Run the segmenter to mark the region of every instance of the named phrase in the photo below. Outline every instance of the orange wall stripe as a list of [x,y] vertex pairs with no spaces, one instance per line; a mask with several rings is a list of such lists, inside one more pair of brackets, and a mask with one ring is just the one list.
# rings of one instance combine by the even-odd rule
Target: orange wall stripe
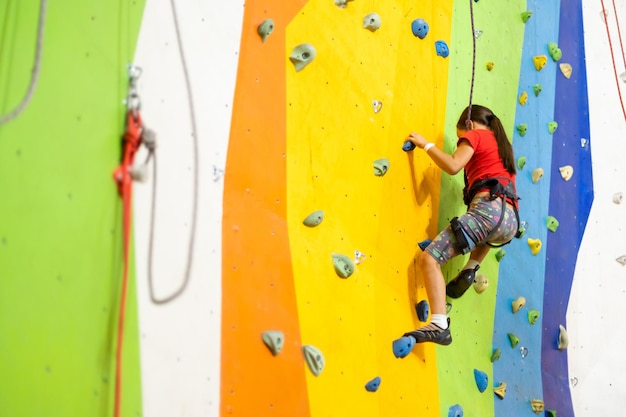
[[[245,7],[239,64],[224,184],[222,262],[221,415],[251,416],[255,415],[310,416],[293,277],[286,222],[286,165],[285,160],[286,138],[286,72],[285,28],[306,1],[260,0],[246,2]],[[261,341],[261,333],[267,330],[279,330],[285,333],[285,347],[275,358]],[[256,31],[259,24],[269,17],[276,23],[273,33],[263,43]]]

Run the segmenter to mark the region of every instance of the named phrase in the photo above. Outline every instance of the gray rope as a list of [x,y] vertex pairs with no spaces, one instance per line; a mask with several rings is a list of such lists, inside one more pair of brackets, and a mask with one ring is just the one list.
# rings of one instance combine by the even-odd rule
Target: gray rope
[[29,85],[27,91],[19,105],[11,111],[0,117],[0,125],[6,124],[20,115],[30,102],[34,93],[39,78],[40,72],[41,55],[42,49],[44,28],[47,9],[47,0],[41,0],[37,33],[36,48],[33,68]]
[[155,152],[151,153],[154,164],[152,190],[153,194],[152,198],[150,228],[148,262],[148,280],[150,296],[153,303],[158,304],[165,304],[171,302],[183,293],[187,288],[190,278],[194,250],[197,218],[198,196],[198,180],[199,176],[198,161],[198,138],[196,124],[195,111],[189,75],[184,53],[175,4],[174,0],[170,1],[177,40],[180,57],[186,86],[192,131],[193,143],[193,160],[194,164],[193,177],[193,200],[187,258],[186,266],[183,281],[179,288],[174,292],[166,297],[162,298],[157,298],[154,292],[153,273],[152,265],[153,261],[154,231],[154,226],[156,199],[156,177],[157,165]]

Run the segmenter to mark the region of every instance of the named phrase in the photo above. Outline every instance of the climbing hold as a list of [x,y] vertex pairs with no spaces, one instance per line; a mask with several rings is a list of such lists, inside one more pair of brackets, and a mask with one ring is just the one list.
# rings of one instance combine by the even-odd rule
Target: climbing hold
[[542,89],[542,85],[540,84],[535,84],[533,87],[534,93],[536,97],[541,93]]
[[525,221],[521,221],[518,229],[520,233],[519,234],[519,238],[521,238],[525,233],[528,228],[528,223]]
[[416,146],[414,143],[409,140],[408,140],[406,141],[405,141],[402,147],[403,151],[408,152],[414,150]]
[[549,417],[557,417],[557,413],[556,410],[550,409],[548,410],[546,410],[546,416]]
[[500,359],[501,355],[501,352],[499,348],[495,348],[493,351],[490,359],[492,363]]
[[383,105],[382,101],[376,100],[372,100],[373,110],[375,114],[379,113],[382,109]]
[[549,121],[547,127],[548,125],[548,130],[550,134],[552,134],[556,131],[558,127],[558,123],[555,121]]
[[542,246],[542,243],[540,239],[534,239],[528,238],[528,244],[531,250],[532,254],[536,256],[539,252]]
[[520,296],[512,302],[512,309],[513,313],[517,313],[520,309],[524,307],[526,303],[526,301],[525,297],[521,296]]
[[544,403],[542,400],[536,399],[532,399],[531,401],[530,399],[531,407],[532,409],[535,414],[539,414],[543,412],[544,410]]
[[562,56],[562,52],[561,50],[555,42],[549,42],[547,46],[548,52],[554,62],[556,62],[560,60]]
[[317,210],[308,215],[303,221],[303,224],[307,226],[308,227],[313,227],[317,226],[323,221],[324,215],[324,211],[320,210]]
[[483,31],[479,29],[475,29],[474,33],[474,37],[477,39],[480,38],[480,37],[483,33]]
[[264,43],[267,38],[274,30],[274,24],[273,20],[268,18],[263,21],[257,28],[257,32],[261,38]]
[[495,65],[496,64],[492,61],[488,61],[486,64],[486,68],[488,71],[492,71]]
[[361,263],[366,259],[366,255],[358,250],[355,250],[355,253],[354,264],[357,265]]
[[585,138],[581,138],[580,140],[581,144],[581,147],[584,148],[585,148],[589,141],[589,140]]
[[522,358],[525,358],[528,354],[528,348],[522,346],[521,348],[520,346],[520,354]]
[[516,130],[518,131],[519,135],[523,137],[527,132],[528,125],[526,123],[522,123],[516,126]]
[[533,183],[537,183],[542,177],[544,174],[544,170],[541,168],[536,168],[531,174],[532,181]]
[[450,407],[448,413],[448,417],[463,417],[463,411],[462,407],[458,404],[457,404]]
[[508,337],[512,348],[514,348],[519,344],[520,340],[516,335],[512,333],[508,333]]
[[570,78],[572,74],[572,67],[570,64],[566,63],[563,63],[559,65],[559,67],[560,69],[565,78],[570,79]]
[[262,339],[265,344],[272,353],[274,357],[279,354],[284,344],[284,336],[283,332],[279,331],[266,331],[262,333]]
[[487,289],[488,285],[488,279],[485,275],[481,274],[478,274],[475,278],[473,283],[473,287],[476,292],[476,293],[480,294],[484,292]]
[[352,260],[346,256],[341,254],[332,254],[332,257],[335,271],[340,278],[347,278],[351,276],[354,271],[354,264]]
[[379,176],[384,176],[388,170],[389,168],[390,163],[388,159],[384,158],[374,161],[374,175]]
[[503,249],[501,249],[497,251],[495,255],[497,261],[500,262],[505,255],[506,255],[506,251]]
[[545,66],[547,63],[547,56],[545,55],[538,55],[533,57],[533,62],[535,67],[537,71],[541,71]]
[[612,199],[613,203],[617,204],[621,204],[621,203],[623,199],[623,193],[621,192],[616,192],[612,197]]
[[518,169],[522,170],[524,167],[527,161],[527,157],[525,156],[521,156],[517,159],[516,164],[518,168]]
[[520,105],[524,106],[526,104],[528,97],[528,93],[525,91],[524,91],[520,94],[519,99],[519,101]]
[[419,248],[423,251],[429,246],[432,241],[431,239],[427,239],[418,243]]
[[523,22],[525,23],[529,20],[533,13],[532,11],[525,11],[521,13],[521,17]]
[[343,8],[347,7],[347,3],[354,0],[334,0],[334,4],[339,7],[342,8]]
[[140,164],[136,164],[129,167],[129,174],[133,181],[144,183],[148,181],[149,173],[149,166],[145,163]]
[[528,318],[529,324],[534,325],[538,319],[540,314],[538,310],[534,309],[532,309],[528,311]]
[[381,382],[381,378],[378,376],[368,382],[365,386],[365,389],[369,392],[375,392],[377,391],[379,387]]
[[558,348],[559,350],[563,350],[567,348],[569,343],[568,335],[566,330],[564,326],[563,325],[559,325],[559,329]]
[[622,81],[626,83],[626,72],[624,72],[620,74],[619,77]]
[[507,385],[503,382],[499,382],[501,383],[496,387],[494,388],[494,392],[496,396],[502,400],[505,397]]
[[488,377],[486,373],[482,371],[475,369],[474,370],[474,375],[476,384],[478,389],[481,393],[485,391],[488,385]]
[[429,31],[429,26],[427,22],[423,19],[422,18],[418,18],[412,21],[411,27],[413,35],[421,39],[424,39],[427,35]]
[[553,232],[556,232],[557,228],[558,230],[559,223],[557,219],[555,217],[548,215],[546,218],[546,225],[549,230]]
[[623,266],[626,266],[626,255],[622,255],[617,258],[616,261]]
[[316,55],[316,50],[312,45],[308,44],[302,44],[297,46],[293,49],[291,54],[289,58],[294,66],[296,71],[300,71],[313,61]]
[[571,165],[567,165],[559,168],[560,173],[562,177],[565,181],[569,181],[571,178],[573,174],[573,168]]
[[377,13],[371,13],[367,15],[366,15],[363,20],[363,28],[364,28],[371,31],[371,32],[375,32],[377,30],[381,27],[382,21],[380,17]]
[[317,348],[311,345],[303,345],[302,348],[305,360],[310,370],[315,376],[319,376],[323,370],[325,365],[325,361],[322,352]]
[[407,356],[410,352],[416,342],[414,338],[406,336],[404,336],[395,340],[392,344],[393,353],[396,358],[403,358]]
[[439,40],[435,42],[436,54],[441,57],[445,58],[449,56],[449,50],[448,46],[445,41]]
[[426,322],[428,318],[429,314],[429,304],[427,300],[423,300],[421,301],[415,305],[415,309],[417,314],[418,319],[422,322]]

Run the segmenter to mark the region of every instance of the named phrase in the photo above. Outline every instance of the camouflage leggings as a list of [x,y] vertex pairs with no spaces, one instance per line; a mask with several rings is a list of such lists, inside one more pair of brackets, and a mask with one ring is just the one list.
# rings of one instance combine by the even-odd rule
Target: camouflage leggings
[[[473,199],[467,212],[458,218],[472,251],[477,245],[487,243],[486,239],[489,234],[498,223],[502,214],[502,199],[497,199],[490,201],[487,196],[478,196]],[[462,254],[457,245],[454,233],[449,225],[440,232],[425,250],[442,265],[446,263],[455,256]],[[510,241],[515,235],[519,227],[514,209],[508,204],[504,212],[504,217],[498,228],[489,239],[488,243],[495,244],[501,244]]]

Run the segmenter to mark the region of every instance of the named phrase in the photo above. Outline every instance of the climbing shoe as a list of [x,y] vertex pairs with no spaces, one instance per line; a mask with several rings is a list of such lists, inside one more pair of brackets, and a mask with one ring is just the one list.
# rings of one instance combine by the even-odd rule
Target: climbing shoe
[[452,339],[450,331],[450,320],[448,317],[448,329],[443,329],[433,323],[427,325],[411,332],[406,333],[402,336],[407,337],[414,337],[417,343],[429,342],[436,343],[442,345],[448,345],[452,343]]
[[480,267],[478,264],[474,269],[465,269],[459,272],[457,276],[447,284],[446,289],[446,293],[448,297],[455,298],[460,298],[472,284],[476,276],[476,273]]

